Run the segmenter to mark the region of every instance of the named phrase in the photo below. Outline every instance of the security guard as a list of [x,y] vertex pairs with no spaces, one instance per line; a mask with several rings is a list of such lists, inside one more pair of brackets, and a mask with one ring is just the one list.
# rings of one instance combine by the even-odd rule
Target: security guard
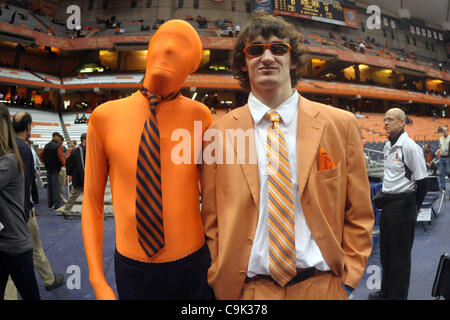
[[383,210],[380,221],[380,251],[381,265],[383,270],[381,290],[368,295],[370,300],[389,299],[407,299],[410,279],[411,263],[411,253],[418,210],[426,195],[428,184],[428,175],[422,150],[404,131],[406,115],[400,108],[392,108],[386,112],[384,119],[385,129],[389,136],[384,148],[384,173],[382,193],[383,204],[381,206]]

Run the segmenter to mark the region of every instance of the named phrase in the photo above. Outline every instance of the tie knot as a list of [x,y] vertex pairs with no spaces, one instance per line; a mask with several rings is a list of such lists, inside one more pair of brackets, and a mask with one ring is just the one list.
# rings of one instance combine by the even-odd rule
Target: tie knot
[[154,107],[158,105],[161,102],[175,99],[180,93],[179,91],[170,93],[170,94],[164,97],[165,96],[159,96],[153,93],[149,92],[147,88],[141,86],[140,90],[143,95],[149,100],[150,106],[150,107]]
[[267,120],[271,122],[271,123],[275,122],[279,122],[280,120],[280,115],[275,111],[273,110],[271,110],[267,112],[265,116],[266,116]]

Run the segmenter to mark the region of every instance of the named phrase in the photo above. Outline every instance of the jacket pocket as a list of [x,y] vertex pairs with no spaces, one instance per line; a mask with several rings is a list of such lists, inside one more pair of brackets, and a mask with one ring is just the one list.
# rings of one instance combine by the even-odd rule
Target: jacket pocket
[[322,182],[322,181],[331,180],[340,177],[340,162],[335,168],[326,170],[317,170],[317,179]]

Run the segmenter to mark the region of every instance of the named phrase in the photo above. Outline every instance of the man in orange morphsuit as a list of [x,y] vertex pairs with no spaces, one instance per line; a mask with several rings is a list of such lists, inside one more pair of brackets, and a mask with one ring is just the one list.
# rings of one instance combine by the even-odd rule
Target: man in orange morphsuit
[[[108,175],[110,179],[116,230],[115,274],[119,299],[208,299],[214,297],[206,281],[206,273],[210,263],[209,249],[205,243],[204,231],[200,213],[198,184],[199,176],[197,161],[201,155],[201,142],[203,133],[213,121],[208,108],[202,104],[180,95],[170,101],[164,100],[155,107],[156,116],[160,139],[161,192],[163,219],[164,245],[158,253],[150,257],[138,240],[136,216],[137,199],[136,192],[138,181],[136,177],[139,148],[144,125],[150,115],[150,104],[145,92],[164,97],[179,90],[187,76],[198,68],[202,57],[202,46],[198,34],[190,24],[181,20],[170,20],[161,26],[151,39],[148,49],[146,72],[143,83],[143,88],[126,98],[107,102],[95,109],[89,119],[84,194],[82,209],[82,229],[89,270],[89,278],[98,299],[116,299],[114,292],[106,281],[103,271],[102,252],[104,210],[104,192]],[[189,147],[182,150],[184,162],[174,161],[179,155],[179,138],[173,138],[176,132],[190,134],[189,139],[181,142]],[[194,136],[194,128],[202,131]]]

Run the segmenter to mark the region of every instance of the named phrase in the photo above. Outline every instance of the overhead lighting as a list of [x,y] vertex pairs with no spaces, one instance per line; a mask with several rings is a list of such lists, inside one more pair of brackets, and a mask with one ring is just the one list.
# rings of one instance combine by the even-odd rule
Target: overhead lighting
[[359,70],[364,70],[369,68],[369,66],[364,64],[359,64]]

